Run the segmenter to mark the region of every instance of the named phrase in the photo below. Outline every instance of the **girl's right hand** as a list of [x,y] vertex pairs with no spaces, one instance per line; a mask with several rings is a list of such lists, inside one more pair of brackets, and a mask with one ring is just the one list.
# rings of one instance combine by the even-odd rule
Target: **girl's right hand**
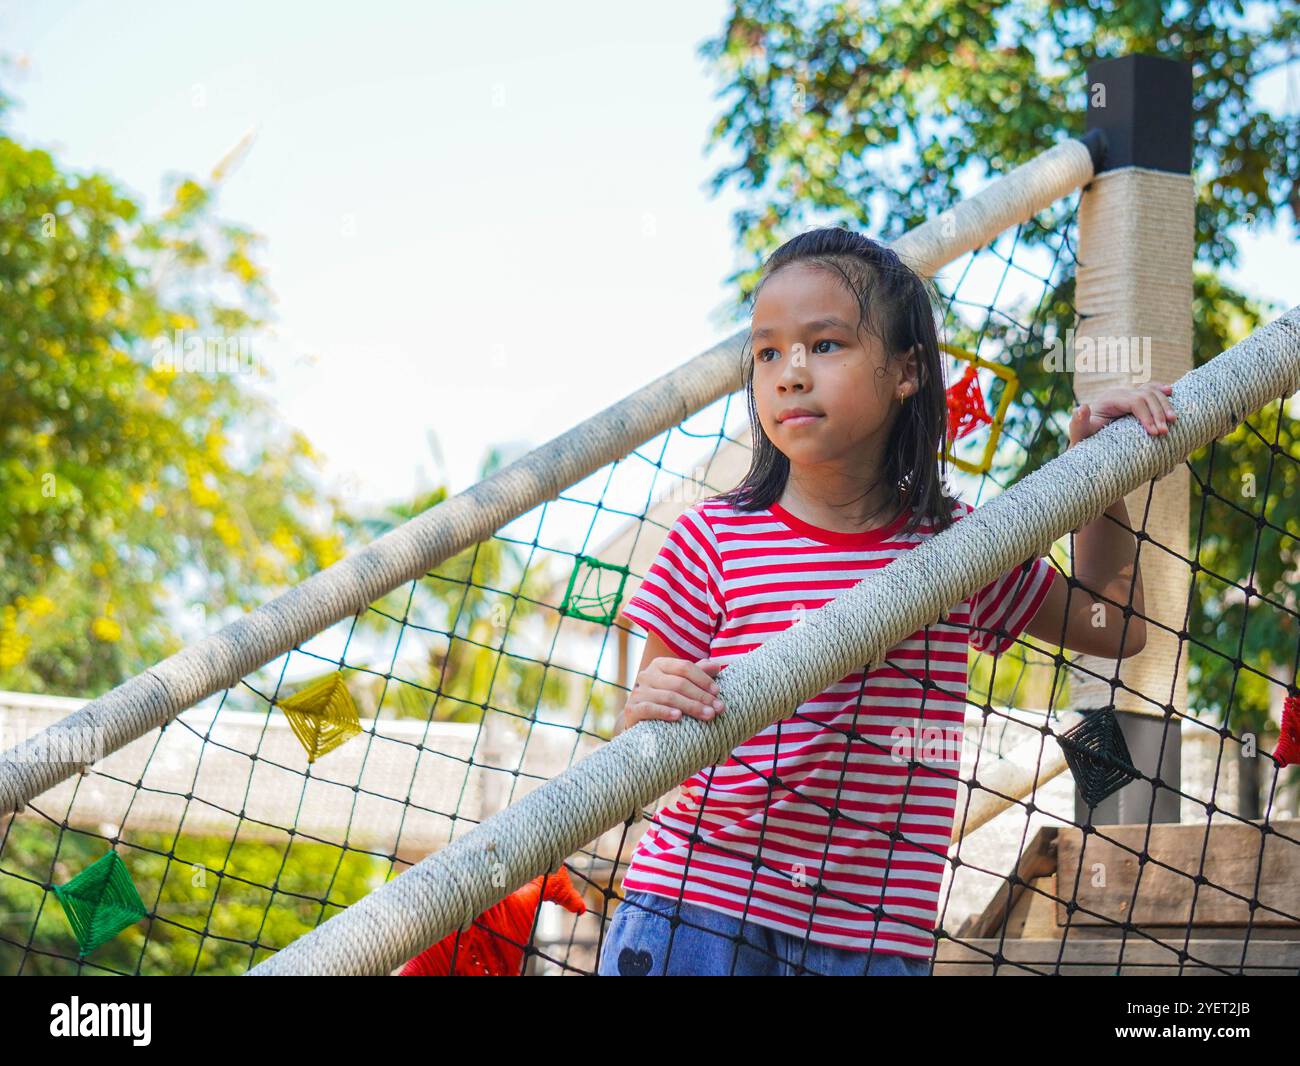
[[705,659],[697,663],[678,658],[660,657],[652,660],[638,675],[623,711],[624,729],[646,719],[680,720],[683,713],[704,720],[710,719],[725,709],[719,694],[720,689],[714,678],[727,664],[715,659]]

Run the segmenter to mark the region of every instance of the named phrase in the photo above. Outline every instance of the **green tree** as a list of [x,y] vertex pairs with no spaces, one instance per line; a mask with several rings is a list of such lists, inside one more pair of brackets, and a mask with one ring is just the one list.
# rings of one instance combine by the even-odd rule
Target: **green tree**
[[920,5],[906,0],[864,0],[810,5],[802,0],[735,0],[724,31],[700,47],[717,72],[730,105],[711,130],[710,145],[729,144],[739,159],[714,175],[714,191],[730,183],[753,196],[732,218],[745,261],[732,277],[743,299],[753,289],[761,259],[802,223],[822,213],[891,239],[958,202],[962,179],[999,176],[1061,139],[1084,133],[1087,64],[1128,53],[1156,53],[1192,63],[1194,170],[1198,177],[1197,257],[1215,268],[1237,261],[1234,227],[1300,220],[1300,130],[1295,114],[1274,114],[1252,94],[1261,75],[1299,60],[1293,43],[1300,34],[1300,11],[1295,5],[1224,0],[1094,4],[1024,0],[937,1]]
[[78,962],[78,946],[60,902],[42,883],[64,884],[107,853],[110,846],[102,837],[65,828],[59,831],[38,818],[22,814],[0,829],[0,841],[21,863],[26,877],[0,873],[0,975],[47,976],[108,973],[152,975],[239,975],[385,883],[393,871],[389,860],[364,852],[304,841],[280,841],[135,831],[117,849],[150,916],[134,924]]
[[[4,101],[0,96],[0,516],[0,687],[92,697],[180,647],[164,608],[189,610],[206,632],[223,608],[249,608],[339,557],[343,536],[331,526],[338,503],[316,486],[317,459],[305,438],[278,425],[273,408],[253,392],[270,297],[252,231],[216,219],[215,198],[230,158],[206,180],[174,179],[168,207],[150,218],[107,175],[67,173],[50,154],[4,135]],[[165,357],[183,353],[186,340],[204,345],[177,364]]]

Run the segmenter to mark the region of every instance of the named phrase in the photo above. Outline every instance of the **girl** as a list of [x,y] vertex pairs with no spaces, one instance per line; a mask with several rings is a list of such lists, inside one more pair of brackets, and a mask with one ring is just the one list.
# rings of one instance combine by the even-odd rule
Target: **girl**
[[[927,974],[933,952],[940,891],[955,816],[969,645],[997,656],[1023,631],[1079,651],[1116,657],[1134,654],[1145,641],[1134,541],[1122,499],[1076,535],[1075,579],[1089,586],[1067,597],[1066,583],[1045,558],[1030,559],[890,650],[879,666],[846,677],[680,785],[680,798],[662,807],[635,849],[600,958],[601,975],[682,974]],[[752,358],[746,358],[745,379],[754,444],[751,470],[736,490],[695,503],[672,526],[653,567],[622,613],[647,632],[646,649],[618,731],[646,718],[710,717],[723,711],[715,678],[720,669],[972,510],[943,491],[946,397],[934,312],[925,284],[890,249],[842,228],[823,228],[787,241],[766,263],[752,303]],[[1080,406],[1070,426],[1071,446],[1122,413],[1135,413],[1154,434],[1175,416],[1160,384],[1104,392],[1092,413]],[[1101,603],[1107,625],[1093,626],[1093,602]]]

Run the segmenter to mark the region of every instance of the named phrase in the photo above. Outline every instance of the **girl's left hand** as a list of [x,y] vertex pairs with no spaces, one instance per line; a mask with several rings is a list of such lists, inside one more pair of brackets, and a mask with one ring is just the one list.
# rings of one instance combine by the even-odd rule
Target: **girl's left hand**
[[1178,417],[1166,395],[1172,392],[1172,385],[1151,381],[1136,386],[1111,388],[1099,394],[1091,405],[1085,403],[1076,408],[1069,427],[1070,447],[1092,435],[1116,418],[1132,413],[1152,435],[1162,435],[1168,432],[1168,423]]

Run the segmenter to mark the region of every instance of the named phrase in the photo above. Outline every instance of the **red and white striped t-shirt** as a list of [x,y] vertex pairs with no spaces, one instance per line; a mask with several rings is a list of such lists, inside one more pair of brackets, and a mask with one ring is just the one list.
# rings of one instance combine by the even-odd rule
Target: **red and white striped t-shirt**
[[[997,655],[1009,648],[1036,612],[1051,585],[1054,569],[1046,558],[1035,558],[986,586],[935,624],[898,643],[867,675],[852,673],[682,784],[679,799],[661,807],[635,849],[623,886],[667,896],[835,947],[929,958],[933,953],[940,892],[954,820],[968,677],[968,645]],[[661,637],[675,655],[694,661],[740,657],[933,534],[929,521],[904,538],[907,512],[880,529],[855,534],[826,530],[798,519],[778,504],[753,512],[740,511],[715,498],[693,504],[677,519],[637,593],[621,611],[626,618]],[[973,509],[954,498],[952,514],[958,521]]]

